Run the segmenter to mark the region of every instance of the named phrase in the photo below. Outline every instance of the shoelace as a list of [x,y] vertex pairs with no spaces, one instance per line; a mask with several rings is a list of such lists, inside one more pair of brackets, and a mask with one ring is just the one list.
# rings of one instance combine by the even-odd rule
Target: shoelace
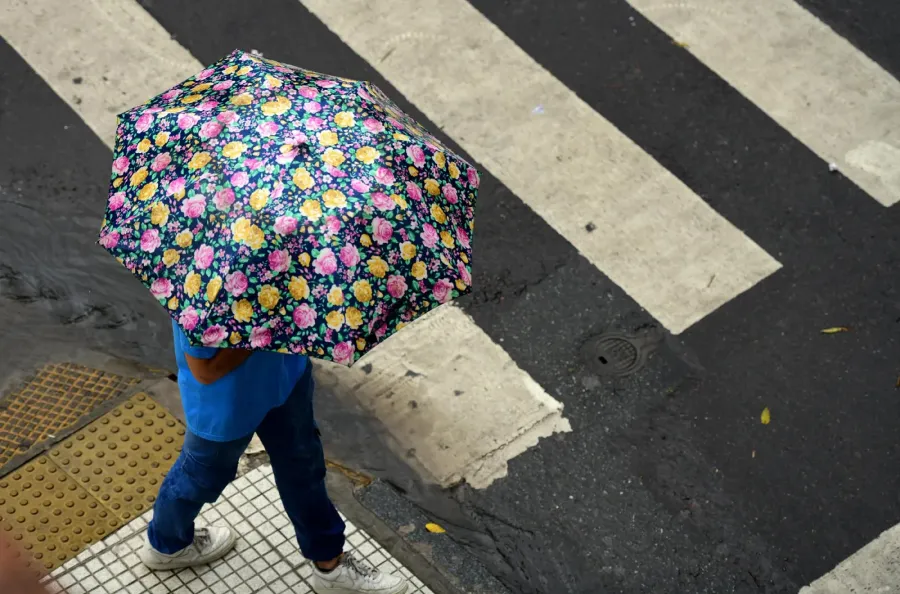
[[204,528],[200,528],[195,531],[194,541],[193,542],[194,546],[200,553],[211,544],[211,537],[208,529]]
[[346,553],[340,563],[363,578],[368,581],[372,581],[378,577],[379,571],[375,568],[369,566],[357,559],[350,553]]

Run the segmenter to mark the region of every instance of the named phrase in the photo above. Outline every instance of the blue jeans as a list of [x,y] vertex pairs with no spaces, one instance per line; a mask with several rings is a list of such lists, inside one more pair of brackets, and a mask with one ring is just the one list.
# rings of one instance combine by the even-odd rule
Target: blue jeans
[[[269,412],[256,431],[270,456],[276,483],[285,509],[294,526],[301,551],[306,558],[315,561],[327,561],[337,557],[343,552],[345,524],[327,495],[325,483],[326,468],[322,445],[314,419],[312,398],[314,386],[311,370],[312,365],[308,365],[307,370],[294,389],[285,404]],[[194,522],[204,503],[214,503],[235,476],[239,460],[252,438],[252,434],[232,442],[215,442],[200,438],[188,431],[181,454],[163,482],[154,507],[154,516],[148,531],[149,542],[154,549],[167,555],[178,552],[192,543],[194,536]]]

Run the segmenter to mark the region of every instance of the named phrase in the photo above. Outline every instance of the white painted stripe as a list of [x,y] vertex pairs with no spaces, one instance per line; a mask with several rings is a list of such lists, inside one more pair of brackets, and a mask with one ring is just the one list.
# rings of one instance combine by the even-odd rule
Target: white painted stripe
[[4,0],[0,9],[0,34],[108,146],[112,147],[117,123],[116,115],[146,101],[181,81],[197,73],[203,68],[191,54],[171,38],[170,34],[135,2],[118,0],[67,2],[63,0]]
[[836,164],[843,173],[882,204],[888,206],[900,201],[900,82],[793,0],[692,0],[688,2],[667,2],[659,0],[628,0],[633,6],[676,41],[687,44],[688,50],[827,162]]
[[463,479],[475,488],[482,488],[506,474],[506,462],[537,443],[539,438],[571,430],[569,422],[562,417],[562,405],[544,392],[542,388],[520,369],[504,350],[490,339],[468,316],[454,305],[440,308],[392,337],[365,357],[348,372],[335,365],[322,363],[317,379],[325,385],[341,385],[359,398],[361,403],[387,426],[401,454],[411,453],[438,484],[449,486]]
[[[421,467],[445,485],[464,478],[480,488],[505,474],[506,462],[551,433],[570,430],[568,422],[562,418],[562,405],[551,397],[467,316],[455,307],[442,307],[388,340],[351,371],[320,366],[319,380],[355,395],[367,409],[379,416],[403,453],[414,450]],[[106,0],[102,3],[76,3],[65,0],[7,0],[0,12],[0,33],[110,147],[115,129],[115,115],[144,101],[204,68],[133,0]],[[371,364],[369,375],[362,369]]]
[[464,0],[299,0],[375,68],[426,115],[672,332],[677,334],[777,270],[781,265],[711,208],[704,201],[531,58]]
[[885,532],[839,565],[835,569],[806,587],[801,589],[800,594],[846,594],[850,593],[889,594],[900,594],[900,524]]

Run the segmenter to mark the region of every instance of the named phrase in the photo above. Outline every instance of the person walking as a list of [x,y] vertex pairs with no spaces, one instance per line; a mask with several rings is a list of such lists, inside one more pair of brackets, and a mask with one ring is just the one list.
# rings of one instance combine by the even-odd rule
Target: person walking
[[202,504],[215,501],[236,473],[238,461],[255,432],[271,456],[276,482],[302,552],[314,564],[313,586],[319,594],[401,594],[409,588],[406,580],[369,569],[344,551],[344,525],[326,493],[324,455],[313,415],[313,376],[307,355],[349,366],[427,313],[471,292],[474,220],[480,177],[475,167],[445,145],[371,83],[323,74],[238,50],[148,101],[118,115],[108,201],[98,242],[144,285],[172,319],[180,385],[188,428],[183,451],[161,488],[142,558],[153,569],[171,569],[205,563],[228,554],[238,536],[229,527],[193,527]]
[[270,457],[277,487],[286,511],[294,527],[301,552],[313,565],[313,587],[317,594],[401,594],[407,591],[409,582],[398,576],[382,573],[343,551],[345,525],[326,492],[326,468],[321,438],[314,419],[312,366],[307,357],[273,352],[191,346],[181,327],[172,321],[179,387],[188,428],[182,452],[162,484],[140,558],[151,570],[172,570],[206,564],[221,558],[234,548],[239,535],[229,526],[195,527],[194,523],[204,504],[215,502],[236,474],[238,462],[255,432],[260,437]]

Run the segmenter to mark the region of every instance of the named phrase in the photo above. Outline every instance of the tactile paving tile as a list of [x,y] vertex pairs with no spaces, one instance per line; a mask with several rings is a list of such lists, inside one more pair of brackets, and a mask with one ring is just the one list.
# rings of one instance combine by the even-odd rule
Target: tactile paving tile
[[27,452],[44,441],[53,440],[69,427],[75,426],[94,410],[121,395],[141,380],[110,373],[102,370],[69,363],[47,365],[41,368],[19,388],[0,400],[0,467],[6,465],[13,457]]
[[106,507],[126,522],[151,508],[160,484],[180,452],[185,432],[184,426],[161,406],[143,394],[138,394],[55,447],[50,453],[51,459],[82,485]]
[[138,394],[55,446],[48,452],[0,479],[0,529],[8,532],[34,559],[34,568],[54,569],[122,525],[151,509],[162,480],[176,459],[183,443],[184,427],[179,421],[146,395]]
[[121,524],[120,520],[107,510],[82,487],[45,456],[41,456],[0,480],[0,528],[10,534],[12,540],[33,557],[35,566],[49,570],[76,556],[82,549],[100,540]]

